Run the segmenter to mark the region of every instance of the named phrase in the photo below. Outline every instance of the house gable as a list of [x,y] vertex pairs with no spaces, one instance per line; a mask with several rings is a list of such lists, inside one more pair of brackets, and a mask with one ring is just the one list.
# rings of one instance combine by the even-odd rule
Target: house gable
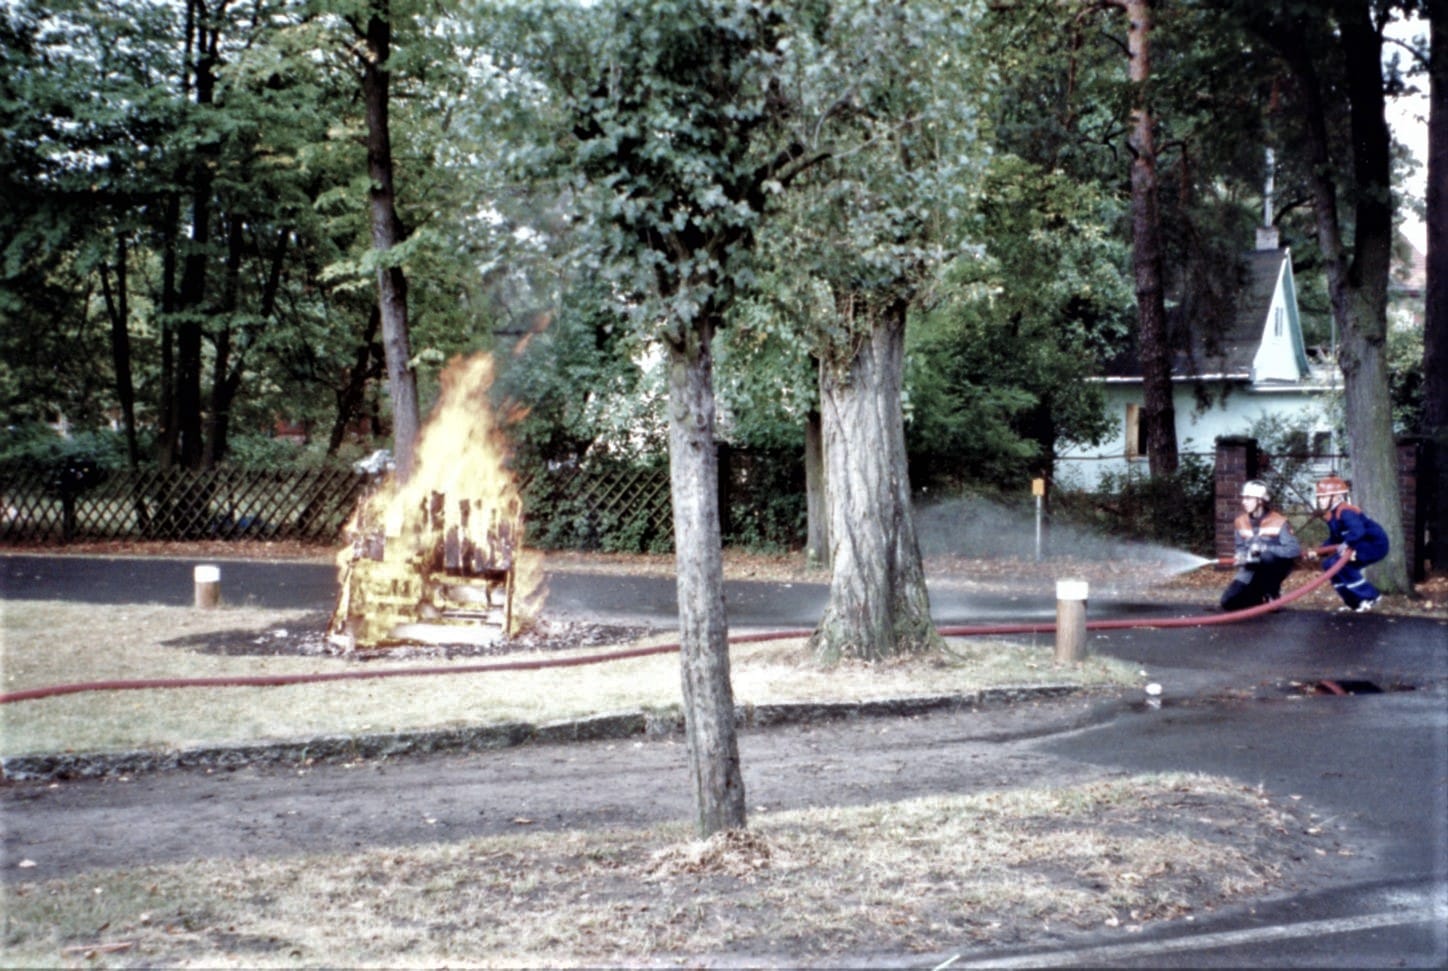
[[[1290,259],[1285,249],[1272,254],[1254,254],[1254,259],[1259,256],[1278,256],[1276,273],[1269,273],[1270,261],[1264,261],[1263,274],[1274,279],[1264,316],[1259,319],[1259,341],[1250,369],[1250,380],[1254,386],[1271,383],[1298,383],[1307,377],[1310,372],[1298,309]],[[1243,312],[1250,314],[1253,308],[1246,307]],[[1256,312],[1262,313],[1259,304]]]
[[[1193,316],[1188,308],[1179,304],[1168,311],[1173,384],[1243,386],[1256,390],[1273,390],[1285,384],[1316,383],[1306,351],[1289,249],[1272,247],[1247,253],[1238,268],[1235,301],[1229,311],[1210,318]],[[1104,362],[1099,378],[1108,383],[1141,383],[1143,374],[1134,334],[1130,343]]]
[[[1211,318],[1190,318],[1185,307],[1177,306],[1172,323],[1172,384],[1178,446],[1184,454],[1209,454],[1217,437],[1248,434],[1255,423],[1266,419],[1303,433],[1311,442],[1330,447],[1331,427],[1322,408],[1322,393],[1330,384],[1326,374],[1315,371],[1306,353],[1289,250],[1277,246],[1275,232],[1270,232],[1255,251],[1246,254],[1238,268],[1236,298],[1230,311]],[[1058,473],[1086,488],[1094,488],[1107,473],[1118,474],[1145,467],[1145,444],[1140,427],[1143,383],[1138,351],[1133,342],[1105,363],[1099,379],[1104,385],[1107,414],[1118,421],[1118,433],[1096,447],[1065,444],[1056,458]]]
[[1217,321],[1179,319],[1177,325],[1178,352],[1173,365],[1173,379],[1202,382],[1244,382],[1253,387],[1303,382],[1311,375],[1302,332],[1289,250],[1273,247],[1250,252],[1241,263],[1238,296],[1231,315]]

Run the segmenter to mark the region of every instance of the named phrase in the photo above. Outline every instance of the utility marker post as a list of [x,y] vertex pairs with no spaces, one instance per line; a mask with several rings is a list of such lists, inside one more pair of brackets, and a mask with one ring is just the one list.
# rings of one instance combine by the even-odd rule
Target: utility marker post
[[213,565],[200,565],[195,567],[193,572],[194,588],[194,606],[198,609],[209,609],[216,608],[220,603],[220,567]]
[[1032,492],[1035,499],[1035,560],[1039,563],[1042,559],[1042,537],[1043,501],[1045,494],[1045,479],[1036,477],[1032,482]]
[[1089,583],[1083,579],[1065,579],[1057,581],[1057,615],[1055,659],[1056,663],[1080,663],[1086,659],[1086,605],[1089,589]]

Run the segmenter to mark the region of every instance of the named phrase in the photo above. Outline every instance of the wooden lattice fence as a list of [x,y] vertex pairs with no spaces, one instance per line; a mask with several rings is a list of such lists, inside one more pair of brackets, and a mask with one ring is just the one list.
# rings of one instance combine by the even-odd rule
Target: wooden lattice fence
[[[50,468],[27,465],[0,465],[0,540],[43,542],[131,539],[175,540],[265,538],[336,542],[369,479],[350,469],[249,469],[225,467],[198,472],[179,469],[106,470],[82,464]],[[529,546],[640,552],[672,549],[672,519],[667,468],[612,465],[602,468],[565,467],[525,476],[520,484],[524,496]]]
[[566,466],[524,477],[519,486],[524,499],[528,544],[537,548],[599,550],[614,552],[667,552],[673,548],[672,510],[668,469],[661,466],[610,465],[603,467]]
[[89,464],[46,468],[15,466],[0,467],[0,539],[59,542],[88,539],[162,539],[166,540],[256,538],[335,540],[351,513],[366,478],[349,469],[247,469],[223,467],[199,472],[180,469],[104,470]]
[[[130,539],[176,540],[266,538],[337,542],[370,478],[349,468],[307,469],[257,469],[226,467],[197,472],[175,469],[106,470],[82,463],[46,466],[0,464],[0,541],[47,542]],[[520,475],[528,547],[646,553],[670,552],[674,547],[669,472],[664,463],[593,462],[586,465],[560,465]],[[771,455],[743,462],[737,457],[721,465],[720,501],[726,541],[790,543],[802,517],[802,487],[785,476],[764,473],[777,461]]]

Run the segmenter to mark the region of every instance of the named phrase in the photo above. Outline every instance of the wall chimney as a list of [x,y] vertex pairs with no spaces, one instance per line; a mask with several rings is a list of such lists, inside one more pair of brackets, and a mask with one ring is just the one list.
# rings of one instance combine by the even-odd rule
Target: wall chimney
[[1269,147],[1265,151],[1266,166],[1263,197],[1263,224],[1256,229],[1256,250],[1261,251],[1274,251],[1279,248],[1280,242],[1278,229],[1274,224],[1273,202],[1275,158],[1273,150]]

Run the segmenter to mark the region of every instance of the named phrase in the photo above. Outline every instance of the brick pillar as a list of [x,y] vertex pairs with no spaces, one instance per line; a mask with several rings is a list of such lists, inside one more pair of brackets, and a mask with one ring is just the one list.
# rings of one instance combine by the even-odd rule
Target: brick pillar
[[1422,465],[1422,440],[1415,438],[1404,438],[1398,444],[1399,494],[1401,504],[1405,560],[1410,578],[1417,583],[1425,579],[1424,545],[1426,522],[1425,510],[1420,500],[1419,476]]
[[1258,476],[1259,454],[1256,439],[1232,436],[1216,438],[1214,481],[1215,554],[1219,560],[1225,558],[1230,561],[1235,552],[1234,521],[1240,510],[1240,491],[1243,483]]

